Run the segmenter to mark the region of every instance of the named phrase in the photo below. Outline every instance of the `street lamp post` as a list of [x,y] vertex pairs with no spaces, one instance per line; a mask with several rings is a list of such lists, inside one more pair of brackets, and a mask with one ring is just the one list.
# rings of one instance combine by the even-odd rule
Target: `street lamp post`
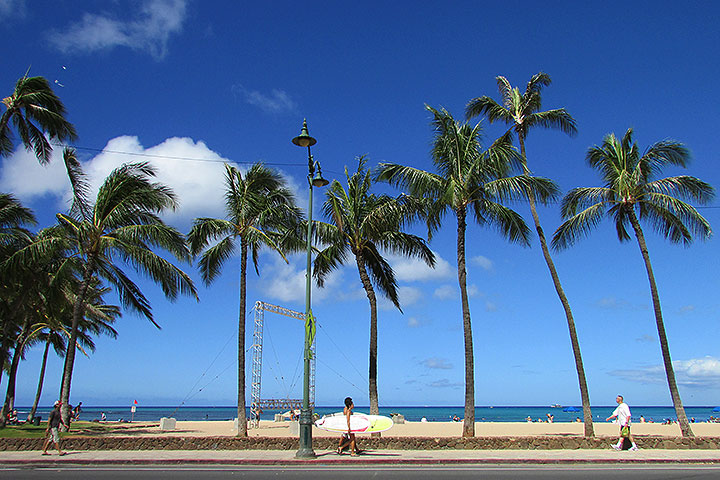
[[[308,132],[306,120],[304,120],[300,135],[292,139],[293,144],[302,147],[307,147],[308,153],[308,172],[309,195],[307,241],[306,288],[306,305],[305,314],[307,323],[311,316],[311,254],[313,186],[318,187],[326,186],[329,182],[322,176],[319,162],[314,161],[311,152],[310,147],[316,143],[316,139],[310,136]],[[311,350],[310,328],[306,327],[304,341],[304,368],[303,391],[303,402],[299,419],[299,449],[296,454],[296,458],[312,458],[316,456],[312,446],[312,414],[310,410],[309,393]]]

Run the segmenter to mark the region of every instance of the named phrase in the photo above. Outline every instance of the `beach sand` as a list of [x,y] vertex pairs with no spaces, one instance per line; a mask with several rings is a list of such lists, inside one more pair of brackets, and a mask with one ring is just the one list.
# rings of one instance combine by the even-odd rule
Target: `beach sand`
[[[479,437],[488,436],[562,436],[567,435],[582,436],[584,431],[584,423],[539,423],[517,422],[477,422],[475,435]],[[158,424],[126,424],[132,435],[197,437],[216,436],[234,436],[236,432],[231,421],[178,421],[175,430],[161,431]],[[397,424],[381,435],[389,437],[460,437],[462,432],[462,422],[407,422],[403,424]],[[298,436],[290,432],[290,422],[278,422],[262,420],[259,428],[248,429],[248,435],[252,437],[283,437]],[[637,423],[632,425],[632,435],[649,436],[682,436],[678,424],[666,425],[655,423]],[[696,423],[691,425],[696,436],[720,436],[720,423]],[[595,435],[599,437],[618,437],[619,427],[611,423],[594,423]],[[313,426],[313,437],[338,437],[340,434],[324,431]],[[115,434],[122,434],[120,429]]]

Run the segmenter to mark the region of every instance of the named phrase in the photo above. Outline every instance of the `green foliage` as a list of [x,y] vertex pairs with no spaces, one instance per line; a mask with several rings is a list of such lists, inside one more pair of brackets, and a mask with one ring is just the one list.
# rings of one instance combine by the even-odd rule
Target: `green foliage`
[[347,189],[337,180],[333,181],[326,193],[326,199],[322,207],[323,214],[331,223],[318,222],[316,236],[325,247],[319,252],[314,263],[313,275],[321,287],[327,275],[344,263],[351,254],[355,257],[359,267],[367,268],[373,285],[400,310],[396,281],[391,266],[382,255],[382,251],[389,252],[409,257],[419,257],[430,266],[434,266],[434,256],[421,237],[400,231],[410,222],[417,218],[420,213],[418,205],[407,196],[393,197],[386,195],[377,195],[370,192],[373,182],[371,173],[366,167],[367,159],[363,156],[358,158],[358,169],[351,175],[346,166]]
[[556,186],[548,179],[521,175],[517,176],[507,176],[513,164],[517,164],[522,159],[511,145],[507,137],[501,137],[486,150],[481,149],[481,131],[480,124],[473,126],[455,121],[449,112],[425,106],[433,115],[432,125],[435,137],[433,144],[432,157],[438,173],[427,172],[416,168],[392,164],[381,164],[376,174],[377,178],[408,191],[412,197],[426,200],[426,215],[429,237],[441,227],[444,217],[448,213],[464,215],[466,211],[471,210],[476,223],[482,226],[493,226],[512,242],[529,245],[529,231],[521,216],[501,203],[525,198],[527,190],[532,192],[538,200],[546,202],[554,198],[558,192]]
[[478,97],[469,101],[466,107],[466,117],[470,119],[484,114],[490,123],[498,121],[503,122],[511,126],[506,135],[508,139],[511,131],[515,132],[523,143],[531,127],[537,126],[545,128],[558,129],[570,135],[575,135],[577,131],[576,122],[565,109],[555,109],[541,112],[541,93],[542,87],[550,85],[551,81],[549,74],[541,72],[532,77],[528,83],[523,95],[517,87],[512,87],[508,80],[502,76],[496,77],[498,88],[502,101],[502,105],[498,104],[495,100],[487,96]]
[[199,263],[201,275],[206,284],[210,284],[220,273],[224,264],[234,254],[237,240],[245,240],[250,250],[256,273],[258,269],[257,261],[259,249],[265,245],[284,256],[283,251],[287,249],[294,250],[301,248],[302,242],[298,241],[291,245],[289,232],[300,232],[299,223],[303,215],[296,205],[294,197],[280,174],[260,164],[254,164],[244,175],[234,167],[226,164],[225,183],[226,219],[199,218],[194,221],[188,240],[192,254],[196,256],[202,252]]
[[605,215],[613,220],[619,241],[630,240],[631,214],[648,222],[654,230],[672,242],[689,245],[695,235],[706,240],[712,233],[709,223],[687,200],[706,205],[715,196],[712,186],[694,177],[685,175],[656,179],[662,172],[663,167],[670,166],[686,167],[690,156],[689,152],[682,144],[672,141],[663,141],[653,144],[642,154],[632,139],[633,129],[629,129],[620,140],[613,134],[606,135],[601,146],[594,146],[588,150],[586,158],[589,165],[600,172],[604,183],[604,187],[574,188],[563,198],[562,213],[566,221],[556,230],[552,244],[555,249],[564,249],[586,235],[599,224]]
[[73,125],[65,119],[66,111],[64,105],[52,90],[47,80],[43,77],[30,77],[26,75],[18,80],[12,94],[2,100],[5,110],[0,118],[0,156],[6,156],[13,151],[13,136],[10,126],[12,124],[21,141],[27,150],[33,150],[40,163],[45,164],[49,162],[52,148],[45,134],[52,140],[63,141],[76,139],[76,134]]

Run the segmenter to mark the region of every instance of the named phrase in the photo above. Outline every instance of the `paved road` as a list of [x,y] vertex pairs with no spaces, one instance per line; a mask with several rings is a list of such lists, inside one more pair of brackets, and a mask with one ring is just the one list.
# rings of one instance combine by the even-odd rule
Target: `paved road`
[[219,467],[131,467],[105,468],[99,467],[7,468],[0,470],[0,479],[27,480],[39,479],[68,480],[124,480],[135,479],[176,480],[275,479],[286,479],[291,480],[309,478],[315,480],[356,479],[429,480],[476,480],[480,478],[484,480],[534,479],[539,480],[562,479],[616,480],[620,477],[624,480],[656,479],[661,480],[688,479],[699,480],[720,478],[720,466],[689,465],[685,466],[638,466],[598,465],[592,466],[460,466],[453,467],[439,466],[329,466],[315,467],[293,466]]

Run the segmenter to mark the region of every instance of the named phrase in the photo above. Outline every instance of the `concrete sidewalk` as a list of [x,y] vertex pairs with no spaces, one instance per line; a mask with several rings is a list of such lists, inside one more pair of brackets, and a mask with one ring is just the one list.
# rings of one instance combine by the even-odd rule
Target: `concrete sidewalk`
[[207,450],[79,451],[69,451],[65,456],[58,456],[56,451],[50,456],[43,456],[40,451],[0,452],[0,466],[89,465],[237,465],[318,465],[326,464],[415,465],[529,464],[690,464],[720,464],[720,450],[640,450],[636,452],[592,449],[588,450],[386,450],[365,451],[359,456],[339,455],[330,451],[316,451],[316,459],[295,459],[295,451],[281,450]]

